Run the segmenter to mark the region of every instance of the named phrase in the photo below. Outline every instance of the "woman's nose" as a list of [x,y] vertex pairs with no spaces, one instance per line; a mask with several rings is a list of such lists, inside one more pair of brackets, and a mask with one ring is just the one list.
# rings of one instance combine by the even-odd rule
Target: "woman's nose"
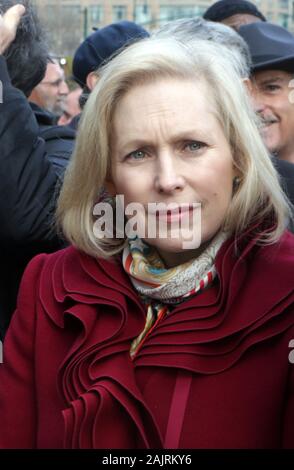
[[175,191],[179,191],[183,189],[185,184],[185,181],[181,171],[179,162],[175,162],[175,158],[166,155],[158,160],[158,164],[156,169],[155,182],[155,187],[158,192],[163,193],[171,193]]

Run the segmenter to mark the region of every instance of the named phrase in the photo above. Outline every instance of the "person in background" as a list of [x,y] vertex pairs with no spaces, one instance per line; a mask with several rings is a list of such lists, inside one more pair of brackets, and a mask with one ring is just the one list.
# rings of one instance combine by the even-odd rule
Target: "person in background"
[[80,114],[81,112],[81,108],[79,102],[79,101],[82,91],[81,87],[76,84],[74,88],[70,91],[66,98],[64,105],[64,109],[63,112],[58,121],[58,125],[69,125],[74,117]]
[[249,46],[252,59],[251,78],[251,92],[254,106],[261,119],[262,126],[261,130],[264,141],[269,151],[282,160],[294,163],[294,101],[293,97],[294,77],[294,36],[283,27],[269,23],[256,23],[240,27],[239,33]]
[[56,119],[60,117],[64,111],[66,99],[69,93],[69,89],[65,79],[64,71],[60,65],[58,60],[51,57],[47,65],[45,75],[43,79],[33,90],[29,97],[29,101],[49,112],[55,115]]
[[262,21],[263,22],[267,21],[266,20],[265,16],[259,11],[255,4],[247,0],[219,0],[207,9],[203,16],[204,19],[215,22],[220,22],[237,30],[238,30],[241,25],[253,23]]
[[0,104],[1,115],[0,124],[0,217],[1,221],[0,244],[0,338],[3,339],[11,317],[15,308],[19,283],[23,272],[30,259],[38,253],[54,251],[63,246],[65,241],[55,232],[54,215],[58,191],[64,170],[73,151],[75,132],[67,127],[53,125],[51,114],[39,108],[32,107],[27,99],[33,90],[43,80],[48,59],[48,48],[45,34],[31,2],[24,0],[22,6],[11,0],[0,0],[0,8],[2,15],[0,19],[0,80],[2,84],[3,100]]
[[[98,69],[105,63],[119,53],[121,50],[134,42],[149,36],[149,34],[142,26],[130,21],[122,21],[113,23],[95,31],[84,40],[76,50],[73,60],[73,78],[83,89],[80,99],[80,105],[82,109],[85,105],[91,92],[94,88],[98,79]],[[71,122],[70,126],[76,129],[80,118],[80,114]]]
[[200,40],[207,40],[227,47],[234,56],[235,59],[232,65],[236,67],[237,72],[243,80],[247,80],[250,74],[251,68],[251,55],[246,41],[233,29],[223,24],[206,20],[200,17],[187,19],[180,19],[169,22],[159,28],[152,33],[153,37],[165,38],[174,37],[178,40],[185,42],[194,42]]
[[[256,118],[235,61],[236,57],[227,47],[201,40],[186,44],[173,38],[147,38],[128,47],[99,71],[99,81],[89,97],[80,123],[75,152],[67,170],[58,206],[58,220],[71,246],[54,254],[37,256],[30,264],[23,279],[17,308],[4,343],[5,362],[0,369],[0,448],[16,448],[188,449],[195,448],[294,448],[294,367],[289,358],[289,346],[294,337],[294,236],[285,230],[289,212],[288,204],[256,125]],[[99,205],[98,195],[105,185],[113,198],[123,196],[121,226],[114,223],[120,211],[116,199]],[[154,232],[150,216],[156,224]]]

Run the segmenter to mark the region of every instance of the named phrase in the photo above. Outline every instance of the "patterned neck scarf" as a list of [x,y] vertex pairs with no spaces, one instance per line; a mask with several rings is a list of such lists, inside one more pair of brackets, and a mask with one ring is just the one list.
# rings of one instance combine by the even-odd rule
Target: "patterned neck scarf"
[[129,239],[123,253],[123,267],[129,276],[134,287],[138,292],[146,305],[147,311],[145,327],[141,334],[133,341],[131,348],[130,355],[133,358],[147,336],[161,319],[170,311],[168,305],[176,305],[202,290],[212,283],[217,274],[215,269],[214,262],[219,249],[228,236],[228,233],[222,231],[217,234],[206,249],[202,252],[200,256],[176,267],[170,268],[166,268],[156,249],[150,246],[139,238]]

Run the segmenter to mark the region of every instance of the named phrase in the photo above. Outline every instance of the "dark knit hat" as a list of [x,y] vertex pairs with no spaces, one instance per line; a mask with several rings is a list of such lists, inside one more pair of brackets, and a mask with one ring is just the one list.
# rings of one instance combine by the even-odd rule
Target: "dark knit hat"
[[209,21],[220,22],[225,19],[234,15],[239,14],[250,14],[262,20],[263,21],[267,21],[263,14],[259,11],[255,5],[249,1],[245,0],[220,0],[215,3],[207,9],[203,16],[204,19]]
[[250,50],[252,61],[252,71],[271,69],[278,69],[293,72],[294,70],[294,36],[284,28],[278,25],[270,23],[255,22],[251,24],[241,26],[238,32],[241,35],[248,45]]
[[73,63],[73,78],[82,86],[86,86],[86,79],[89,73],[97,69],[113,55],[117,51],[123,47],[141,38],[148,37],[149,33],[142,27],[130,21],[122,21],[108,25],[101,29],[97,30],[85,39],[85,40],[78,48],[74,56]]

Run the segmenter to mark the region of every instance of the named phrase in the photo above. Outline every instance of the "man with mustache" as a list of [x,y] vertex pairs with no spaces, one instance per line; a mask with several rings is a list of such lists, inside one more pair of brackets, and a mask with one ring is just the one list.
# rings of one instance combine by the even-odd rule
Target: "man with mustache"
[[294,80],[294,39],[293,35],[280,26],[265,22],[257,22],[240,27],[238,32],[248,44],[252,59],[251,90],[254,106],[261,119],[261,130],[264,141],[269,151],[282,160],[294,163],[294,99],[293,92]]

